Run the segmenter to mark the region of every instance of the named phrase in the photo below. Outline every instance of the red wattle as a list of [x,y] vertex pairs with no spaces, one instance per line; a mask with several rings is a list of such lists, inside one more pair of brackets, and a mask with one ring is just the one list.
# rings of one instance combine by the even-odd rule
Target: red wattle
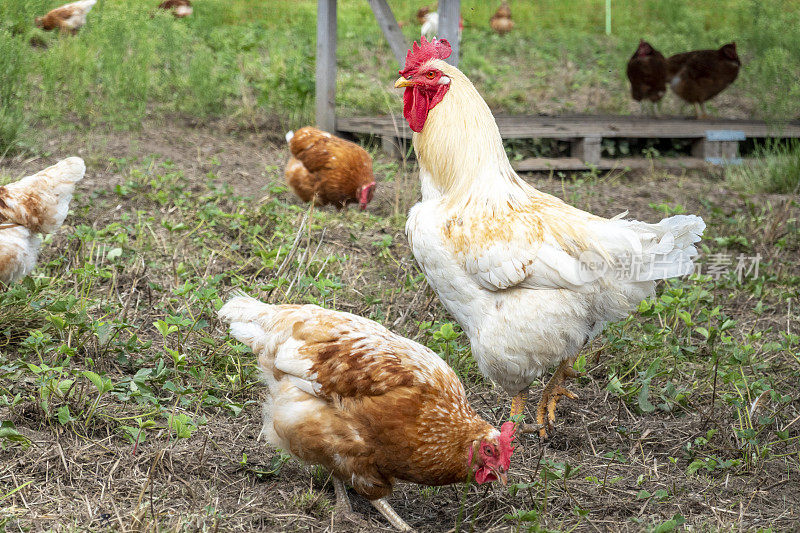
[[415,132],[420,132],[423,127],[429,111],[429,100],[426,92],[416,87],[406,87],[403,98],[404,104],[404,116],[408,122],[411,129]]
[[488,482],[492,482],[497,480],[497,478],[494,474],[489,468],[485,467],[480,467],[475,473],[475,479],[478,484],[482,484]]

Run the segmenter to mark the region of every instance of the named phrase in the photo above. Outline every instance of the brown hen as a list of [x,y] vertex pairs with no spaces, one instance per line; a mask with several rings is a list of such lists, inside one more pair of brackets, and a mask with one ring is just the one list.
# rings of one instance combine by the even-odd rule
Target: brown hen
[[358,203],[363,211],[372,199],[376,185],[374,180],[371,157],[363,148],[353,143],[312,127],[305,127],[293,132],[288,132],[286,136],[292,157],[287,164],[285,174],[287,182],[298,196],[305,202],[313,201],[315,205],[322,206],[331,204],[340,209],[349,203]]
[[661,100],[666,90],[667,72],[666,59],[660,52],[652,47],[648,42],[641,40],[637,49],[628,62],[626,72],[631,85],[631,94],[633,99],[641,103],[648,101],[655,103]]
[[667,74],[672,91],[689,104],[694,104],[697,118],[708,117],[703,104],[718,94],[726,88],[737,78],[741,63],[737,54],[735,42],[731,42],[718,49],[697,50],[673,55],[667,59]]
[[511,31],[514,26],[514,22],[511,17],[511,11],[507,3],[503,2],[491,18],[490,23],[491,28],[498,34],[503,35]]

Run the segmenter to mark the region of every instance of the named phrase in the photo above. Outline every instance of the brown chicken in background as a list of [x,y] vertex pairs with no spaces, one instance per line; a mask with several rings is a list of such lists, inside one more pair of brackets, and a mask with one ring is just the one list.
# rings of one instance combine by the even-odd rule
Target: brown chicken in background
[[0,187],[0,286],[9,284],[23,277],[32,271],[36,264],[41,240],[37,235],[52,233],[60,227],[67,215],[75,184],[83,178],[85,171],[85,164],[81,158],[70,157],[33,175]]
[[514,26],[514,22],[511,17],[511,11],[507,3],[503,2],[491,18],[490,23],[491,28],[498,34],[503,35],[511,31]]
[[193,10],[190,0],[166,0],[157,7],[166,10],[171,10],[173,15],[177,18],[182,18],[190,16],[192,14]]
[[697,118],[708,117],[703,104],[718,94],[726,88],[737,78],[741,63],[737,54],[735,42],[731,42],[718,49],[697,50],[673,55],[667,59],[667,75],[672,91],[689,104],[694,104]]
[[373,174],[372,159],[364,149],[353,143],[312,127],[305,127],[293,132],[287,132],[286,137],[292,157],[287,164],[285,174],[287,182],[298,196],[305,202],[314,201],[315,205],[320,206],[331,204],[340,209],[349,203],[359,203],[360,208],[364,210],[373,197],[376,185]]
[[661,53],[644,40],[640,40],[638,48],[628,62],[626,72],[631,85],[631,94],[634,100],[643,104],[645,100],[655,103],[660,101],[666,91],[667,71],[666,59]]
[[98,0],[80,0],[72,3],[67,4],[52,10],[42,17],[36,17],[35,22],[36,26],[46,31],[51,31],[57,29],[64,33],[76,34],[78,30],[86,24],[88,14]]
[[429,6],[424,6],[418,10],[416,14],[416,15],[418,23],[421,25],[425,23],[426,17],[431,11],[431,7]]
[[397,480],[436,486],[462,482],[473,476],[478,485],[499,480],[505,485],[513,451],[514,422],[505,422],[498,431],[471,407],[457,375],[440,356],[424,346],[393,333],[371,319],[310,305],[268,305],[247,296],[235,296],[220,309],[219,318],[230,323],[231,335],[253,349],[268,389],[262,434],[273,445],[307,463],[321,465],[331,472],[336,496],[335,515],[352,513],[344,483],[369,500],[397,530],[412,530],[386,501]]

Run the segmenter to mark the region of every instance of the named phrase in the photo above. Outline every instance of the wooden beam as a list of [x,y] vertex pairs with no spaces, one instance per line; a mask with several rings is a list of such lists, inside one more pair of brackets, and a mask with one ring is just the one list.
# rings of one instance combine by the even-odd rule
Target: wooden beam
[[337,20],[337,0],[318,0],[317,21],[316,68],[316,122],[318,127],[323,130],[334,133],[336,129],[335,108],[336,72],[336,42]]
[[404,67],[406,54],[409,48],[399,27],[392,11],[385,0],[369,0],[369,3],[382,30],[399,65],[401,71]]
[[[707,139],[708,130],[735,130],[743,133],[746,138],[800,138],[800,122],[791,122],[783,124],[771,124],[760,121],[718,119],[701,121],[678,117],[653,119],[634,116],[585,116],[577,115],[555,116],[517,116],[495,115],[502,138],[542,138],[568,140],[580,137]],[[405,121],[385,117],[344,117],[338,124],[342,130],[364,133],[395,135],[404,138],[411,138],[411,132]],[[712,140],[717,141],[721,139],[715,136]]]
[[[650,158],[638,157],[626,158],[600,159],[599,163],[593,167],[603,170],[648,170],[652,168],[685,169],[699,169],[708,168],[709,164],[702,159],[693,157]],[[590,167],[578,158],[572,157],[568,158],[534,158],[526,159],[512,163],[513,168],[519,172],[579,171],[590,170]]]
[[445,61],[454,66],[458,66],[460,44],[458,34],[460,15],[460,0],[440,0],[438,9],[439,19],[439,37],[447,39],[451,46],[452,50],[452,55]]

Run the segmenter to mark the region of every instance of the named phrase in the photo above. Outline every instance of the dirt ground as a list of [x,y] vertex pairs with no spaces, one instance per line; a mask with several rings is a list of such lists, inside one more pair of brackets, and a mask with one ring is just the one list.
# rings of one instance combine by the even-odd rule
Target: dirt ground
[[[695,531],[800,531],[800,475],[781,460],[762,461],[752,475],[708,474],[687,476],[686,443],[705,434],[709,427],[727,427],[736,414],[718,404],[713,412],[708,407],[710,389],[697,394],[698,407],[670,412],[638,413],[607,391],[608,361],[614,357],[599,339],[585,350],[591,354],[585,375],[570,387],[581,399],[561,403],[554,436],[544,444],[531,435],[520,440],[511,471],[512,491],[499,485],[425,489],[400,482],[390,500],[396,511],[418,531],[514,531],[521,530],[630,531],[651,530],[680,514]],[[13,416],[17,429],[31,440],[31,447],[0,450],[0,478],[7,487],[24,487],[19,492],[0,494],[0,529],[11,531],[77,530],[106,531],[390,531],[384,519],[362,498],[351,491],[351,499],[361,522],[332,521],[333,486],[325,474],[291,460],[282,465],[275,451],[257,440],[261,426],[258,402],[264,392],[255,387],[249,392],[252,402],[238,418],[222,412],[205,412],[207,422],[193,438],[172,442],[165,431],[155,432],[136,449],[113,433],[82,435],[22,411]],[[7,159],[0,164],[3,173],[20,177],[70,154],[85,157],[89,169],[81,190],[108,189],[124,181],[111,159],[169,159],[186,175],[200,177],[212,171],[242,196],[262,197],[286,160],[282,133],[233,132],[213,127],[194,127],[178,122],[145,125],[141,131],[92,133],[50,132],[46,157]],[[725,187],[719,173],[659,172],[605,176],[579,195],[579,207],[610,217],[628,209],[632,218],[657,219],[651,204],[682,204],[688,213],[703,212],[709,201],[724,210],[743,201]],[[501,424],[511,399],[487,383],[468,385],[471,403],[488,421]],[[438,320],[446,315],[428,288],[397,303],[412,306],[415,320]],[[347,246],[354,265],[373,252],[365,245],[378,230],[356,240],[346,238],[347,228],[332,229],[330,239],[335,246]],[[531,175],[536,186],[569,200],[577,189],[571,178],[563,180]],[[378,215],[392,215],[397,183],[380,185],[372,209]],[[413,260],[401,230],[392,226],[393,253],[409,271]],[[728,312],[746,326],[753,323],[751,304],[745,300],[731,305]],[[786,307],[778,300],[760,317],[761,325],[785,321]],[[503,519],[504,515],[539,508],[539,522]],[[669,498],[642,497],[645,486],[651,494],[662,488]],[[342,302],[347,311],[363,311],[362,302]],[[796,398],[785,414],[800,414],[800,403]],[[398,324],[404,313],[398,311],[386,324]],[[733,449],[733,436],[724,433],[720,438]],[[98,221],[112,216],[106,212],[93,212]],[[797,457],[797,443],[784,452]],[[8,409],[0,406],[0,419],[10,416]],[[786,200],[764,196],[762,203]],[[595,482],[620,477],[612,485]],[[532,387],[534,398],[542,386],[539,382]],[[543,468],[554,473],[543,477]]]

